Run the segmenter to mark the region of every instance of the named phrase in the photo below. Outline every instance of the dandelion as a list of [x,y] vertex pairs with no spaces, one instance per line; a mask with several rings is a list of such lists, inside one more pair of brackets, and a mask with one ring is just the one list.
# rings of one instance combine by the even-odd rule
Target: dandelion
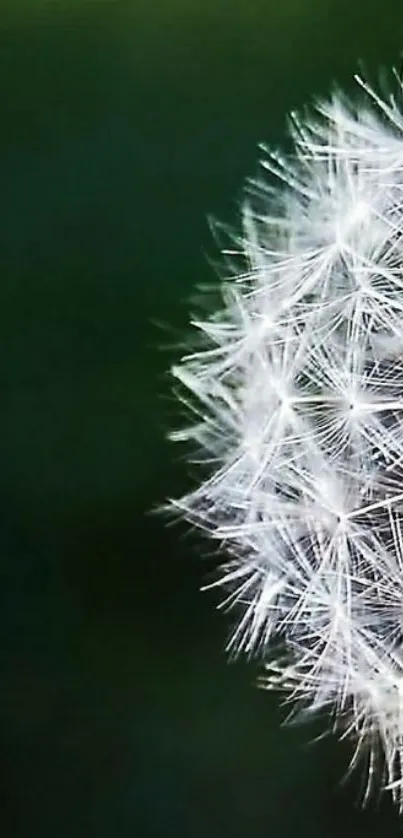
[[251,182],[242,210],[242,226],[224,253],[236,267],[221,285],[222,308],[209,318],[192,322],[202,341],[172,369],[191,417],[190,425],[172,436],[193,444],[210,472],[193,491],[172,504],[186,519],[208,531],[226,555],[217,584],[226,590],[226,604],[235,610],[237,624],[227,646],[231,653],[259,654],[263,662],[265,686],[284,690],[301,717],[325,710],[343,735],[356,738],[352,766],[361,752],[369,753],[366,798],[372,787],[379,753],[382,757],[380,781],[403,811],[403,114],[393,96],[383,100],[360,77],[361,103],[353,105],[338,94],[303,119],[293,113],[290,127],[294,153],[287,159],[264,148],[263,168],[269,173]]

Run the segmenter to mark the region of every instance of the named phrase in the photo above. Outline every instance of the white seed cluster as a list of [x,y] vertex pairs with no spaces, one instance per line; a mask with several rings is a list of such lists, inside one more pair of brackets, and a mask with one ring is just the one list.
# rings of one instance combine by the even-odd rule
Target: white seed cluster
[[[271,175],[256,181],[243,207],[242,232],[232,240],[243,270],[222,283],[222,310],[206,320],[192,321],[202,338],[202,345],[172,369],[191,413],[191,425],[172,436],[193,441],[210,471],[199,487],[174,504],[182,514],[218,539],[227,556],[218,582],[228,589],[228,603],[236,608],[237,626],[228,645],[232,651],[263,656],[268,684],[284,687],[300,711],[330,710],[344,732],[355,734],[357,753],[367,746],[368,792],[374,775],[375,755],[382,754],[381,785],[390,789],[398,805],[403,809],[403,114],[395,97],[381,98],[360,78],[361,104],[353,105],[338,94],[303,119],[291,115],[294,154],[287,159],[267,151],[263,165]],[[275,639],[281,640],[281,657],[273,657]]]

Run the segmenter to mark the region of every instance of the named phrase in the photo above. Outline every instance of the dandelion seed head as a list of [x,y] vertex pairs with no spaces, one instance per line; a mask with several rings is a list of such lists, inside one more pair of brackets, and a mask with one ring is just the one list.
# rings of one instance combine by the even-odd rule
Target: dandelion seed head
[[261,657],[266,687],[285,690],[295,713],[303,717],[325,710],[341,733],[355,741],[351,767],[367,752],[368,795],[375,781],[375,757],[381,756],[380,782],[403,811],[403,115],[395,97],[383,99],[359,77],[362,103],[353,105],[339,92],[304,119],[293,113],[290,128],[295,151],[289,158],[263,147],[262,175],[250,182],[239,232],[232,234],[226,257],[232,265],[230,277],[223,279],[221,311],[192,322],[199,344],[172,369],[190,422],[171,437],[190,444],[210,471],[186,496],[173,502],[176,511],[217,540],[225,557],[214,585],[225,591],[223,605],[235,614],[235,626],[228,642],[228,653]]

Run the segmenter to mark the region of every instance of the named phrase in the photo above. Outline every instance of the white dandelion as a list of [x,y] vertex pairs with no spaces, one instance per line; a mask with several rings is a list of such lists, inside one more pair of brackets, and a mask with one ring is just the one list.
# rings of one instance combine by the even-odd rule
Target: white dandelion
[[286,159],[265,149],[264,167],[270,174],[252,182],[243,208],[242,229],[226,256],[239,264],[238,273],[222,281],[222,309],[209,319],[192,322],[203,341],[173,369],[191,417],[190,425],[172,436],[193,443],[210,472],[193,491],[173,504],[185,518],[208,531],[226,555],[217,584],[226,588],[226,604],[235,609],[237,623],[228,645],[232,653],[258,654],[263,658],[265,686],[285,689],[301,716],[325,709],[342,733],[356,738],[353,766],[362,750],[369,754],[367,792],[371,791],[378,754],[382,756],[379,778],[403,811],[403,114],[395,98],[382,99],[360,78],[362,102],[354,106],[338,94],[303,120],[292,114],[293,157]]

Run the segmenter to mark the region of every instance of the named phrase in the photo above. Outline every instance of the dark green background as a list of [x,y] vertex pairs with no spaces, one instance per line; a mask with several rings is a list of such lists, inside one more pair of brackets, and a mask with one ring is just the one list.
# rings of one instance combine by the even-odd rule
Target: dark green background
[[154,505],[187,486],[187,470],[180,451],[165,442],[165,432],[177,417],[165,370],[174,356],[160,347],[175,341],[186,323],[187,299],[196,284],[215,279],[206,257],[216,255],[206,221],[208,212],[226,221],[234,220],[245,176],[256,172],[257,141],[284,144],[286,111],[330,90],[334,80],[348,87],[361,58],[374,79],[378,67],[398,62],[403,43],[402,0],[146,0],[60,2],[1,0],[0,5],[0,625],[1,631],[0,682],[0,834],[33,838],[238,838],[400,834],[399,822],[387,801],[359,811],[360,780],[339,786],[350,750],[329,740],[309,745],[317,730],[279,727],[284,714],[275,699],[254,688],[254,667],[227,665],[223,649],[229,621],[215,612],[215,596],[198,593],[207,569],[203,540],[148,513]]

